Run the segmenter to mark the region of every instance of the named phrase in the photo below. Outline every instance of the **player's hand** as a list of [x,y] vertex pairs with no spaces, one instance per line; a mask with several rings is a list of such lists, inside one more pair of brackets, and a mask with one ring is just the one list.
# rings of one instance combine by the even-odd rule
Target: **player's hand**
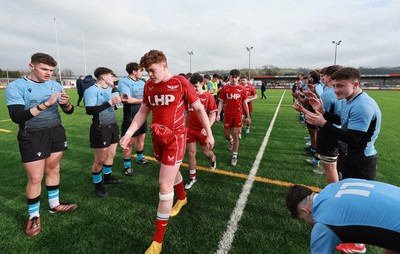
[[213,136],[211,135],[212,136],[207,136],[205,140],[207,148],[211,150],[211,148],[212,150],[215,144],[215,141]]
[[64,92],[66,91],[62,91],[61,94],[59,104],[62,105],[67,105],[69,102],[69,96]]
[[119,103],[120,101],[121,103],[121,97],[119,96],[113,96],[111,100],[113,106],[114,105],[115,105]]
[[251,118],[250,117],[246,117],[245,120],[246,125],[250,125],[251,123]]
[[308,84],[308,87],[311,92],[315,92],[315,85],[311,84]]
[[317,100],[317,97],[315,93],[310,91],[306,91],[308,92],[304,92],[304,95],[308,96],[310,98],[316,98]]
[[221,116],[217,115],[215,121],[218,122],[220,121],[220,117]]
[[121,148],[126,149],[130,148],[129,147],[129,143],[131,140],[131,136],[127,135],[124,135],[120,140],[120,144]]
[[317,111],[321,113],[324,113],[323,104],[322,100],[321,100],[317,98],[310,98],[309,103],[313,108],[316,112]]
[[296,103],[291,106],[297,111],[301,113],[303,113],[305,109],[304,108],[303,106],[298,103]]
[[46,106],[49,107],[55,104],[62,93],[60,91],[59,93],[55,93],[50,96],[50,97],[46,102]]
[[207,136],[207,133],[205,129],[203,128],[201,131],[201,135],[206,136]]
[[126,102],[129,101],[130,97],[131,99],[131,96],[125,93],[121,95],[121,100],[122,102]]
[[320,126],[320,127],[324,126],[327,121],[326,121],[321,113],[317,111],[316,113],[313,113],[309,111],[306,112],[308,113],[305,113],[306,122],[312,125]]

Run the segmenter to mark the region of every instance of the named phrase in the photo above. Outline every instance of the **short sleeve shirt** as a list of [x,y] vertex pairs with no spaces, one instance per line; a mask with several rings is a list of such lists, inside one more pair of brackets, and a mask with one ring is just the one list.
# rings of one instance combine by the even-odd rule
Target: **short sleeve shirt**
[[231,84],[224,85],[219,95],[219,99],[223,100],[226,104],[225,111],[226,114],[242,114],[243,112],[243,104],[244,100],[246,100],[248,95],[247,94],[246,89],[241,85],[232,86]]
[[[212,95],[206,92],[200,95],[199,94],[199,98],[204,107],[205,110],[208,116],[211,112],[215,112],[217,111],[217,107],[214,99]],[[196,113],[191,105],[188,105],[188,128],[194,130],[200,130],[203,128],[201,123]]]
[[175,132],[180,132],[185,129],[185,121],[184,116],[185,108],[185,104],[189,104],[192,105],[199,102],[199,98],[192,85],[187,79],[181,76],[173,76],[165,81],[156,84],[149,80],[146,84],[144,90],[143,104],[151,107],[152,113],[152,122],[166,126]]
[[[47,101],[52,94],[61,92],[63,89],[59,83],[51,80],[41,83],[37,83],[28,79],[25,77],[10,83],[6,88],[5,92],[6,102],[7,106],[14,105],[24,105],[25,111],[40,104]],[[31,129],[47,129],[61,124],[61,119],[57,108],[59,99],[58,98],[56,103],[34,117],[25,122],[24,128]]]

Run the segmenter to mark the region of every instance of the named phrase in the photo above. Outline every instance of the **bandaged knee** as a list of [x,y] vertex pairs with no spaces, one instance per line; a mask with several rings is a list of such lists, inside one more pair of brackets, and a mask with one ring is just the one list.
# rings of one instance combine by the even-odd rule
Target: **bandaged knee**
[[159,199],[162,201],[172,200],[174,196],[174,191],[171,192],[166,194],[163,194],[159,193]]

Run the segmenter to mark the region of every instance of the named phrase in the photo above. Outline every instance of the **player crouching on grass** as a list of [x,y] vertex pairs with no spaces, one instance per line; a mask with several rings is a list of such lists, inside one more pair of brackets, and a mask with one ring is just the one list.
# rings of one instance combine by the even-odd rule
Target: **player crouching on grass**
[[[216,165],[216,157],[212,150],[207,146],[206,139],[207,135],[204,128],[202,126],[196,113],[190,104],[188,104],[187,109],[187,126],[188,130],[187,135],[188,159],[189,161],[190,177],[189,181],[186,183],[185,188],[186,190],[190,189],[197,180],[196,175],[196,158],[197,142],[199,142],[201,146],[202,152],[210,161],[210,169],[215,171]],[[210,126],[212,126],[215,120],[216,116],[217,108],[214,97],[203,89],[203,79],[200,74],[196,73],[189,79],[198,94],[201,102],[204,106],[204,108],[208,116]]]
[[[163,240],[166,229],[170,216],[176,216],[187,202],[186,194],[184,190],[183,179],[179,169],[183,159],[186,147],[186,131],[184,115],[185,109],[185,103],[189,103],[197,114],[207,136],[205,142],[210,150],[214,145],[214,140],[209,122],[208,117],[200,100],[193,87],[185,77],[173,75],[169,71],[166,57],[162,51],[156,50],[151,50],[142,57],[140,62],[140,66],[144,67],[149,76],[144,89],[143,101],[139,110],[125,134],[120,140],[120,144],[123,149],[127,149],[132,136],[137,130],[146,120],[150,112],[152,112],[152,123],[150,127],[152,130],[152,140],[155,157],[161,163],[159,177],[159,202],[157,211],[156,230],[151,244],[145,253],[161,253]],[[178,200],[172,209],[174,194],[174,190],[177,194]]]
[[[116,117],[114,105],[122,101],[119,96],[112,96],[112,88],[114,84],[114,74],[112,70],[104,67],[99,67],[93,72],[97,80],[96,84],[87,89],[84,93],[86,113],[93,116],[92,120],[92,124],[90,128],[90,147],[93,148],[95,153],[94,160],[92,167],[92,177],[95,188],[95,194],[99,197],[107,197],[109,194],[102,184],[120,184],[124,181],[116,179],[111,176],[114,158],[119,139],[119,130],[116,121]],[[104,171],[104,182],[102,174]]]
[[41,232],[40,209],[40,202],[41,186],[44,174],[46,174],[45,182],[48,193],[50,213],[70,212],[77,208],[77,204],[64,204],[59,202],[60,168],[60,162],[64,152],[67,148],[67,141],[64,127],[62,125],[61,118],[59,113],[58,106],[67,114],[72,114],[74,110],[73,105],[68,101],[69,97],[65,92],[60,84],[51,80],[52,75],[57,62],[49,55],[42,53],[37,53],[31,56],[31,63],[29,64],[30,72],[27,76],[16,80],[8,85],[5,92],[6,101],[10,116],[13,122],[19,124],[18,141],[22,161],[28,176],[28,181],[26,187],[26,195],[28,206],[29,219],[26,228],[26,235],[31,237]]
[[301,219],[310,224],[313,225],[310,242],[310,249],[312,254],[319,253],[334,253],[335,247],[339,252],[350,253],[365,253],[366,249],[365,244],[355,244],[351,242],[361,242],[377,246],[384,248],[382,254],[391,254],[400,253],[400,188],[389,184],[379,182],[353,178],[347,178],[347,179],[327,185],[319,194],[314,193],[310,188],[304,186],[298,185],[291,186],[288,190],[286,196],[286,205],[293,218]]

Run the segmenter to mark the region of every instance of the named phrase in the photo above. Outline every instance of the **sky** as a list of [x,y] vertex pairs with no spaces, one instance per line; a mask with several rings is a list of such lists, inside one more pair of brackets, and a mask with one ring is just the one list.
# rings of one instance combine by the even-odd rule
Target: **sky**
[[[244,1],[230,0],[79,0],[4,0],[0,12],[0,69],[17,70],[27,70],[31,54],[41,52],[52,55],[59,62],[60,70],[71,69],[75,75],[86,74],[93,74],[94,69],[101,66],[110,68],[119,76],[126,75],[125,66],[128,62],[139,62],[144,53],[152,49],[162,50],[166,54],[170,71],[174,73],[200,72],[207,70],[226,70],[240,68],[259,68],[268,65],[284,68],[318,68],[333,65],[337,46],[336,62],[344,66],[361,67],[391,67],[400,66],[400,23],[399,19],[400,1],[394,0],[250,0]],[[338,46],[331,41],[343,41]],[[246,47],[253,47],[249,52]]]

